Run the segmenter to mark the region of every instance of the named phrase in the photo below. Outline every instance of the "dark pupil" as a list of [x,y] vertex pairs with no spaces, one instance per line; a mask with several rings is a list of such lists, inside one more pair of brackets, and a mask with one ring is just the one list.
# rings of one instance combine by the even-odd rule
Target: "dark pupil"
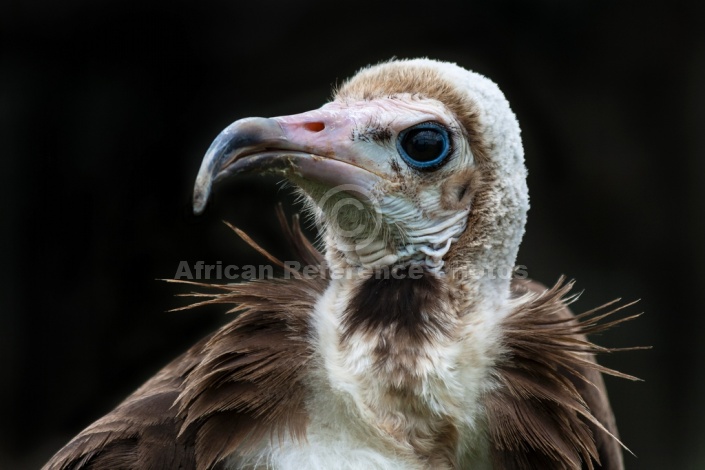
[[418,162],[429,162],[439,157],[442,153],[444,149],[444,144],[443,135],[435,129],[417,129],[415,130],[410,130],[405,137],[403,147],[409,157]]

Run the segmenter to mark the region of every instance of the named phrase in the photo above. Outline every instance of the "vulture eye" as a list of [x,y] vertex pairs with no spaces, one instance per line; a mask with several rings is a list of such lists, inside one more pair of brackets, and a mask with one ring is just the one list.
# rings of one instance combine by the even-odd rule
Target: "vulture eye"
[[400,154],[407,164],[416,169],[432,169],[441,165],[450,153],[451,145],[449,134],[446,128],[440,124],[435,122],[424,122],[403,130],[399,135],[397,142],[397,147]]

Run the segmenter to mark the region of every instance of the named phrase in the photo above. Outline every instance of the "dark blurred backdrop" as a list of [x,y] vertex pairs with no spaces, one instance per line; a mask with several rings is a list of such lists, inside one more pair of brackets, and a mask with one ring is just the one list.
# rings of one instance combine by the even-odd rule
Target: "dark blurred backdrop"
[[220,188],[207,214],[196,219],[188,210],[191,187],[205,149],[221,129],[239,117],[291,114],[318,107],[330,96],[330,88],[365,65],[390,58],[424,56],[453,61],[491,77],[505,91],[523,127],[532,206],[519,260],[533,278],[552,284],[561,273],[575,279],[585,292],[575,309],[584,310],[617,297],[642,300],[632,311],[646,315],[596,339],[607,346],[653,345],[653,350],[611,354],[603,363],[644,379],[643,384],[607,378],[623,440],[638,457],[627,456],[628,467],[642,469],[705,469],[705,316],[701,310],[705,302],[705,183],[705,28],[696,1],[612,2],[603,0],[539,1],[398,2],[387,4],[364,0],[343,4],[313,0],[292,2],[178,1],[8,1],[0,4],[0,200],[2,226],[0,284],[0,469],[36,469],[76,432],[112,408],[173,356],[228,319],[220,308],[168,313],[189,301],[174,296],[188,289],[157,280],[174,276],[181,260],[245,264],[263,261],[219,221],[226,218],[278,255],[287,256],[273,210],[282,199],[290,213],[296,210],[290,194],[270,179],[242,179]]

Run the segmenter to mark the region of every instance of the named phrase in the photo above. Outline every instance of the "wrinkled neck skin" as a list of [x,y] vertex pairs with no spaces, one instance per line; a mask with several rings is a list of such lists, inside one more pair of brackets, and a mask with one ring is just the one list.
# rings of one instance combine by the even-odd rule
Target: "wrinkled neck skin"
[[444,272],[445,256],[466,228],[469,210],[457,211],[445,211],[436,207],[420,209],[398,197],[379,195],[375,206],[367,206],[358,201],[364,209],[352,216],[343,219],[338,213],[333,221],[320,211],[317,215],[321,226],[325,227],[326,259],[330,268],[338,272],[354,271],[361,274],[379,269],[398,270],[412,266],[417,266],[425,271],[441,276]]
[[328,214],[311,203],[309,208],[322,231],[326,262],[334,277],[347,279],[353,285],[375,274],[387,275],[410,269],[414,272],[435,276],[443,280],[453,294],[453,306],[458,316],[464,316],[476,309],[501,310],[509,297],[510,285],[520,242],[524,232],[528,202],[523,171],[518,171],[490,185],[471,206],[463,210],[445,210],[432,204],[419,208],[398,196],[376,195],[375,204],[369,205],[357,200],[353,201],[361,210]]

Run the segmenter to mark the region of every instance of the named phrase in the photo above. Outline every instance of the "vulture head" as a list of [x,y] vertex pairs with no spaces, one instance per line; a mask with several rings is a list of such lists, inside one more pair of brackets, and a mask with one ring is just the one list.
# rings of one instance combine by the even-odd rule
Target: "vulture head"
[[529,205],[519,125],[500,89],[490,80],[456,65],[424,59],[389,62],[363,69],[336,91],[332,101],[315,110],[291,116],[241,119],[228,127],[214,140],[200,168],[194,192],[194,210],[202,212],[214,181],[245,172],[280,172],[306,194],[309,205],[323,230],[326,259],[332,268],[368,270],[387,268],[397,271],[413,267],[441,275],[449,275],[462,283],[475,301],[499,303],[509,294],[509,284]]

